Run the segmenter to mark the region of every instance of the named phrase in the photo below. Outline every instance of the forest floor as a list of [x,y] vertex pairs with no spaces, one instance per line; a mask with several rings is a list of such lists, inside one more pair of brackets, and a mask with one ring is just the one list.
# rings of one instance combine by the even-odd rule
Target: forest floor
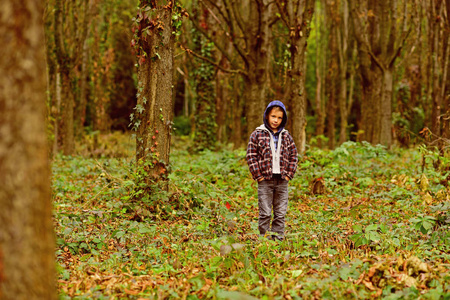
[[138,201],[133,162],[134,149],[131,138],[118,134],[102,137],[96,151],[86,146],[79,148],[79,155],[71,157],[58,156],[52,161],[53,177],[54,220],[57,243],[56,251],[60,299],[361,299],[450,299],[450,214],[448,158],[438,156],[425,148],[387,151],[383,148],[349,142],[333,151],[310,148],[300,160],[296,176],[290,183],[290,201],[287,215],[286,240],[279,242],[257,237],[258,208],[255,182],[251,179],[245,159],[245,149],[234,150],[230,148],[193,154],[187,150],[191,142],[185,138],[176,138],[172,147],[169,192],[154,190]]

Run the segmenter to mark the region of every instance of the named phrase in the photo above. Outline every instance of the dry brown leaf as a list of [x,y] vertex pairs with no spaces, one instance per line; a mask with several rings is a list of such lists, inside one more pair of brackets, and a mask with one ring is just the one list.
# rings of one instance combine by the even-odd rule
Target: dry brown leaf
[[422,191],[424,192],[428,190],[429,182],[429,181],[425,174],[422,174],[420,178],[420,181],[419,186],[421,190]]
[[431,196],[428,191],[423,197],[423,199],[424,203],[428,205],[432,204],[433,200],[432,196]]
[[362,283],[370,290],[375,291],[376,289],[371,281],[364,280]]

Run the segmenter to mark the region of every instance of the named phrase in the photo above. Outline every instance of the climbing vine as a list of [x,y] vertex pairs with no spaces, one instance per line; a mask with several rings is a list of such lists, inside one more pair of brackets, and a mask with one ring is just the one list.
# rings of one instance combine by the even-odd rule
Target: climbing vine
[[[183,16],[188,17],[188,14],[181,4],[170,0],[166,6],[159,7],[154,0],[141,0],[136,17],[132,17],[132,30],[133,36],[130,44],[138,60],[140,66],[148,57],[149,52],[147,40],[150,36],[153,30],[161,31],[164,29],[164,25],[158,15],[158,11],[161,9],[170,10],[172,17],[172,32],[177,38],[181,33],[181,29]],[[158,52],[150,59],[159,59]]]
[[[215,72],[214,66],[207,62],[201,61],[198,67],[193,71],[195,80],[197,98],[196,101],[195,127],[194,138],[194,151],[201,151],[207,149],[214,149],[216,145],[216,132],[217,128],[216,117],[215,90],[214,82]],[[214,44],[206,40],[197,30],[193,29],[192,33],[194,45],[198,45],[195,50],[203,56],[209,59],[213,58],[213,52]]]

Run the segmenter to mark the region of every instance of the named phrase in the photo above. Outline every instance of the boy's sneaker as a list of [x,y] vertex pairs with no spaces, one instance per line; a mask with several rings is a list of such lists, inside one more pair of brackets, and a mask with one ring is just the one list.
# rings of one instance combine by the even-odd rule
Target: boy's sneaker
[[284,237],[282,236],[276,235],[272,235],[271,238],[271,240],[277,241],[281,241],[280,242],[284,240]]
[[274,241],[276,236],[274,235],[259,234],[259,237],[262,238],[266,237],[269,241],[270,240]]

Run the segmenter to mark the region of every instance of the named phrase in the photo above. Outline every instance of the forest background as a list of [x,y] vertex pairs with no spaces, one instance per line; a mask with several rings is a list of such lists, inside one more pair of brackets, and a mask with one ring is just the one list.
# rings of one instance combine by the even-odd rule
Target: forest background
[[[226,1],[188,1],[183,3],[189,18],[179,15],[173,67],[173,101],[174,125],[179,134],[192,134],[198,142],[198,149],[213,149],[216,141],[225,144],[232,142],[236,148],[245,144],[247,135],[261,122],[261,110],[272,98],[285,101],[291,116],[288,128],[293,134],[300,149],[304,150],[306,139],[309,144],[332,149],[346,141],[367,141],[374,144],[410,146],[418,143],[421,130],[426,128],[437,137],[446,137],[448,133],[446,110],[448,99],[448,8],[443,1],[388,1],[384,4],[359,3],[355,1],[244,1],[239,4]],[[139,61],[153,59],[141,54],[142,16],[135,16],[139,2],[110,1],[106,3],[99,1],[48,1],[45,15],[48,73],[49,136],[55,151],[62,149],[66,155],[74,153],[74,140],[84,138],[86,133],[105,133],[114,130],[130,130],[130,115],[137,109],[138,69]]]
[[[55,296],[48,284],[52,275],[51,223],[49,213],[53,212],[56,229],[59,296],[69,298],[135,297],[172,298],[296,298],[377,297],[438,299],[448,297],[449,235],[448,164],[447,151],[449,131],[450,1],[391,0],[387,1],[320,0],[160,1],[47,0],[33,12],[31,2],[16,11],[12,2],[5,2],[5,12],[25,12],[23,16],[33,16],[30,27],[13,27],[19,41],[28,38],[45,52],[38,73],[46,79],[46,107],[36,104],[36,112],[46,108],[45,144],[26,138],[25,131],[11,131],[9,125],[27,123],[27,116],[33,116],[34,106],[21,115],[10,101],[0,125],[6,149],[19,144],[30,149],[22,156],[0,151],[0,164],[5,185],[1,200],[7,208],[0,218],[2,227],[12,229],[0,237],[0,295],[36,294],[47,300]],[[288,127],[302,155],[298,171],[303,175],[292,182],[293,195],[290,231],[286,243],[260,242],[253,232],[256,215],[254,187],[245,167],[243,148],[251,131],[260,124],[264,107],[275,98],[287,104],[289,119]],[[31,151],[48,149],[53,171],[52,210],[44,176],[27,177],[42,194],[29,193],[23,179],[9,174],[47,174],[43,151],[37,156]],[[20,225],[20,207],[29,207],[31,203],[43,204],[29,213],[43,228],[34,238],[34,221]],[[13,68],[3,54],[1,65],[7,75],[30,69],[26,59]],[[21,274],[36,267],[33,257],[39,257],[39,270],[50,270],[43,276],[37,273],[18,284]],[[19,28],[35,29],[42,38],[42,48],[28,35],[19,35]],[[12,228],[23,228],[30,247],[16,246],[23,240],[5,239],[21,231]],[[4,52],[12,56],[27,43],[17,43]],[[37,249],[41,251],[24,252],[31,260],[22,261],[18,248]]]

